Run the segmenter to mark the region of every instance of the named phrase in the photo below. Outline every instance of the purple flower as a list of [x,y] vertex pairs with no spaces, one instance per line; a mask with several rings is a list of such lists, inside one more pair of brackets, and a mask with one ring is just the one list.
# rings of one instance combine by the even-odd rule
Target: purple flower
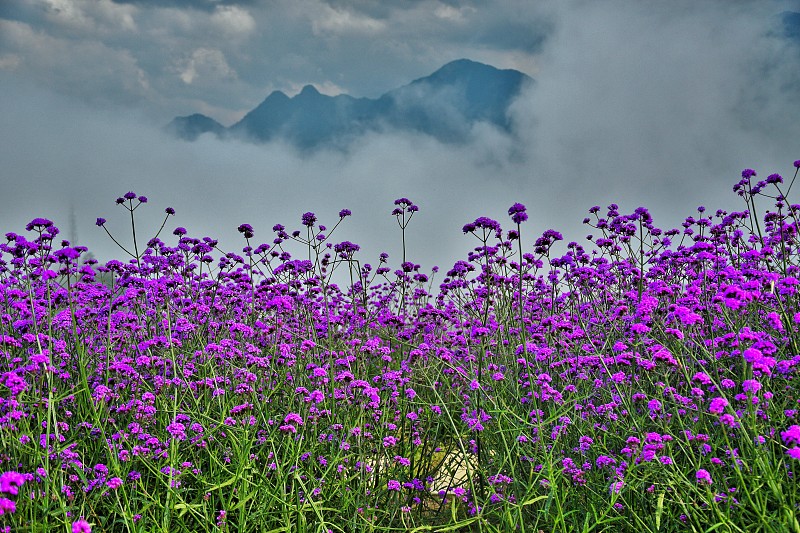
[[178,440],[186,440],[185,425],[181,423],[177,422],[173,422],[166,427],[166,429],[170,434],[174,438]]
[[681,323],[686,326],[690,326],[698,323],[702,323],[703,321],[702,317],[699,314],[695,313],[686,307],[684,306],[677,306],[674,312],[674,316],[678,318]]
[[25,226],[27,231],[31,231],[35,230],[39,231],[45,228],[49,228],[53,226],[53,222],[47,219],[41,218],[35,218]]
[[796,444],[800,443],[800,426],[796,425],[792,425],[785,431],[781,432],[781,437],[785,444]]
[[316,222],[317,218],[315,214],[311,212],[305,212],[301,217],[301,221],[303,225],[309,227],[313,227],[314,223]]
[[344,218],[349,216],[352,214],[350,210],[348,209],[343,209],[339,212],[339,216],[340,218]]
[[352,256],[355,252],[360,250],[360,246],[349,241],[345,241],[335,245],[333,250],[343,259],[347,259]]
[[710,485],[712,484],[712,479],[710,474],[707,470],[703,469],[699,469],[696,473],[696,479],[698,483],[704,483]]
[[394,209],[391,213],[393,216],[400,217],[404,211],[412,214],[420,209],[415,205],[407,198],[400,198],[394,201],[394,205],[399,206]]
[[401,489],[401,485],[399,481],[395,480],[389,480],[387,483],[387,489],[391,491],[400,491]]
[[133,192],[128,192],[124,194],[123,197],[128,200],[132,200],[136,198],[138,196]]
[[509,208],[508,213],[511,217],[513,222],[517,224],[525,221],[529,218],[526,213],[526,208],[523,204],[519,203],[515,203]]
[[3,497],[0,500],[0,516],[7,514],[11,514],[16,511],[16,507],[15,502],[7,498]]
[[142,203],[147,203],[148,200],[147,197],[143,196],[139,196],[138,199],[139,202]]
[[251,239],[254,235],[254,231],[251,225],[249,224],[241,224],[237,229],[239,233],[242,233],[246,239]]
[[72,525],[72,533],[91,533],[91,527],[89,523],[82,517],[76,521]]
[[466,225],[462,228],[464,233],[469,233],[479,229],[492,230],[498,233],[502,232],[500,224],[496,221],[487,217],[479,217],[473,222]]
[[175,211],[174,208],[170,207],[168,207],[165,209],[165,213],[169,215],[175,215]]
[[757,362],[763,359],[763,355],[761,351],[755,348],[746,348],[742,354],[745,361],[753,363]]
[[794,447],[792,448],[787,450],[786,453],[788,455],[792,458],[795,459],[800,460],[800,447]]
[[107,487],[113,490],[115,490],[119,488],[123,483],[122,479],[118,477],[113,477],[106,482]]
[[303,425],[304,421],[301,415],[296,413],[290,413],[288,414],[287,414],[284,420],[284,424],[289,424],[294,423],[298,425]]
[[762,387],[761,383],[756,380],[745,380],[742,384],[743,390],[747,393],[751,393],[749,392],[755,393],[759,391]]
[[714,397],[710,402],[709,408],[709,412],[716,414],[722,414],[725,410],[729,403],[725,398],[719,397]]
[[15,471],[8,471],[0,475],[0,492],[14,495],[18,495],[18,489],[25,483],[25,476]]

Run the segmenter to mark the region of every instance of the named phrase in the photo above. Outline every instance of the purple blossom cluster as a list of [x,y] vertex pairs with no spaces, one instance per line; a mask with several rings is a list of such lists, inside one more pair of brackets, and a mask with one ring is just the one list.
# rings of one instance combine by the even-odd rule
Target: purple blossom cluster
[[[626,529],[637,529],[637,518],[658,511],[678,523],[703,527],[722,516],[743,524],[776,508],[784,518],[797,512],[796,475],[800,458],[800,396],[795,386],[800,365],[800,206],[788,202],[783,178],[775,174],[753,185],[754,171],[747,169],[734,190],[747,201],[748,210],[687,217],[679,229],[659,230],[644,207],[622,215],[617,205],[590,208],[588,246],[570,242],[558,253],[562,235],[551,229],[525,246],[526,206],[516,203],[507,210],[515,229],[505,232],[500,222],[483,216],[462,228],[481,243],[435,282],[437,268],[428,275],[404,256],[397,270],[360,261],[358,244],[330,239],[340,222],[352,214],[345,208],[330,230],[311,212],[301,215],[302,231],[273,226],[274,238],[258,245],[251,224],[238,226],[247,243],[240,253],[224,252],[212,237],[194,238],[178,227],[169,239],[151,238],[144,249],[119,245],[131,259],[97,264],[83,247],[57,240],[58,230],[49,219],[33,219],[23,234],[8,233],[0,248],[0,471],[0,528],[25,528],[37,521],[78,531],[112,530],[124,523],[134,529],[181,519],[190,529],[279,530],[288,511],[319,523],[353,515],[343,530],[397,528],[401,524],[443,524],[455,517],[502,522],[512,510],[523,523],[555,524],[550,498],[573,505],[576,528],[586,520],[590,499]],[[419,207],[402,197],[391,212],[404,232]],[[131,213],[148,199],[130,192],[116,200]],[[768,504],[749,494],[765,481],[773,488]],[[757,219],[755,202],[768,197],[773,207]],[[111,235],[105,218],[96,223]]]

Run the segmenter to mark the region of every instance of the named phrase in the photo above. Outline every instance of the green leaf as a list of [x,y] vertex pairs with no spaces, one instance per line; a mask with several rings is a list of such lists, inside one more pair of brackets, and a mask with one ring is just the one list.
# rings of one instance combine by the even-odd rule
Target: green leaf
[[236,477],[233,477],[222,483],[211,487],[208,490],[209,492],[221,489],[232,484],[238,479],[240,478]]
[[660,492],[657,503],[656,515],[655,519],[656,525],[656,531],[660,530],[661,519],[663,512],[664,508],[664,504],[665,492]]
[[521,506],[519,507],[524,507],[530,505],[531,505],[548,497],[548,495],[541,495],[531,499],[527,500],[519,505]]
[[179,511],[178,516],[183,517],[190,509],[194,509],[201,508],[203,504],[196,504],[178,503],[173,506],[173,510],[174,509]]
[[435,533],[440,533],[450,531],[454,531],[460,529],[477,521],[481,518],[477,517],[474,517],[459,523],[454,524],[450,526],[443,528],[437,529]]

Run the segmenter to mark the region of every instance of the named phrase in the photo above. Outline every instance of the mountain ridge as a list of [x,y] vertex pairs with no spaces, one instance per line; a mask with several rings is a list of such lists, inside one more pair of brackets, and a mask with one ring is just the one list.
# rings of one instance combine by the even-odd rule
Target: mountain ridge
[[274,91],[240,120],[226,128],[212,118],[198,113],[173,119],[166,127],[173,135],[191,142],[207,132],[220,137],[235,137],[257,142],[283,140],[303,150],[312,150],[323,146],[346,147],[352,140],[368,132],[409,131],[429,135],[443,142],[458,143],[466,141],[471,126],[478,122],[487,122],[506,132],[511,132],[511,124],[507,113],[508,107],[524,86],[534,82],[527,74],[511,69],[501,69],[466,59],[459,59],[446,64],[431,74],[389,91],[377,98],[359,98],[344,94],[329,96],[321,93],[311,84],[306,85],[293,98],[278,90]]

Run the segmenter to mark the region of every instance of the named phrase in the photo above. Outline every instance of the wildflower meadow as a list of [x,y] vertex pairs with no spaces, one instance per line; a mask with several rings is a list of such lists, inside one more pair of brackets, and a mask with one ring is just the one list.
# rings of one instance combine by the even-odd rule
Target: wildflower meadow
[[97,226],[119,245],[121,259],[98,264],[84,248],[61,240],[53,221],[37,217],[20,233],[6,233],[0,258],[0,530],[20,532],[506,532],[800,532],[800,397],[796,386],[800,364],[800,207],[788,199],[800,165],[796,160],[790,179],[774,173],[762,180],[748,168],[733,188],[744,204],[740,213],[698,209],[675,229],[660,230],[644,207],[623,215],[617,206],[592,207],[584,222],[592,234],[584,243],[566,242],[556,230],[529,235],[526,206],[514,203],[502,221],[481,217],[463,226],[472,249],[449,269],[424,271],[404,246],[419,208],[405,197],[386,207],[397,222],[403,253],[392,268],[388,255],[365,259],[356,243],[334,239],[339,225],[351,223],[347,208],[332,222],[305,212],[293,228],[239,226],[244,249],[228,253],[211,237],[195,238],[185,228],[170,229],[175,211],[167,207],[158,236],[141,236],[135,224],[150,206],[146,197],[129,192],[116,200],[119,220],[97,219]]

